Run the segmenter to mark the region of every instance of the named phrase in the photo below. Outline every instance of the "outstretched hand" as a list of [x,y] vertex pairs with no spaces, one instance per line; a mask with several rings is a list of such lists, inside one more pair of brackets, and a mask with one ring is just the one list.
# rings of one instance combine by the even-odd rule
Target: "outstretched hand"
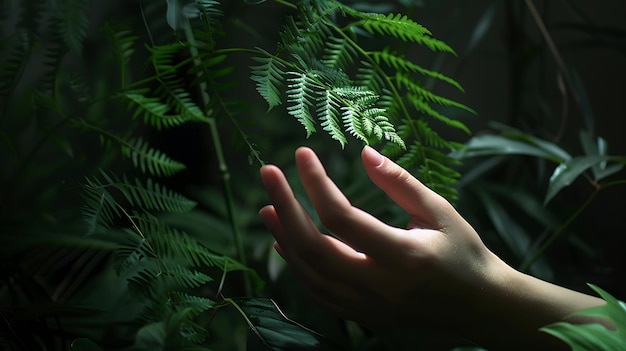
[[370,147],[365,147],[362,152],[363,166],[370,179],[411,217],[406,228],[396,228],[353,206],[329,177],[320,161],[312,150],[304,147],[296,151],[295,158],[301,181],[327,233],[321,233],[294,195],[288,182],[279,168],[269,165],[262,167],[260,173],[272,204],[260,209],[260,217],[276,239],[275,247],[318,304],[341,317],[355,321],[371,329],[380,329],[397,326],[427,326],[470,338],[486,345],[511,347],[511,339],[519,340],[515,347],[552,350],[565,345],[536,330],[542,326],[559,320],[579,309],[602,304],[602,300],[548,283],[516,271],[487,249],[476,232],[447,201],[426,187],[402,168]]
[[[314,152],[306,147],[296,151],[296,162],[303,185],[324,226],[330,235],[322,234],[296,199],[282,172],[274,166],[266,166],[261,169],[262,178],[273,205],[266,206],[260,212],[261,217],[276,239],[276,248],[318,303],[342,317],[355,320],[368,327],[378,329],[401,323],[419,325],[421,320],[430,325],[447,310],[459,308],[458,298],[451,299],[450,292],[470,292],[471,286],[484,280],[490,254],[474,230],[454,209],[447,201],[426,187],[406,171],[370,147],[365,147],[362,152],[363,165],[370,179],[411,216],[406,230],[389,226],[371,215],[353,206],[328,176]],[[415,311],[421,311],[417,319]]]

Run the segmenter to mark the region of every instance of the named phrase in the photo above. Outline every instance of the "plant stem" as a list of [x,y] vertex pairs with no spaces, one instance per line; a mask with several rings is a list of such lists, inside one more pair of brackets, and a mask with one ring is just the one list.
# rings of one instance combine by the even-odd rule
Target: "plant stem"
[[626,180],[618,180],[616,181],[608,182],[598,187],[584,202],[575,212],[571,214],[565,222],[531,255],[529,259],[524,262],[519,269],[520,271],[525,272],[534,264],[552,244],[580,215],[591,203],[599,193],[601,190],[620,185],[626,185]]
[[[230,175],[221,144],[218,127],[214,116],[208,116],[208,121],[218,163],[219,170],[222,178],[224,195],[227,207],[227,212],[235,243],[238,259],[242,264],[247,266],[246,257],[241,234],[239,227],[235,203],[230,181]],[[190,51],[193,58],[198,57],[197,43],[189,21],[185,26],[185,32],[186,38],[190,45]],[[210,102],[207,90],[207,83],[200,76],[200,93],[202,97],[202,101],[205,111]],[[243,278],[245,292],[248,297],[252,295],[251,281],[248,274],[244,272]],[[202,64],[199,59],[195,59],[194,64],[201,68]]]

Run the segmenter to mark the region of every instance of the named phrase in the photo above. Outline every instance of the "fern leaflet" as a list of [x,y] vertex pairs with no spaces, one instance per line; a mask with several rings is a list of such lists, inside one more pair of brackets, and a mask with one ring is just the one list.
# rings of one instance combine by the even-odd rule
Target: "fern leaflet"
[[160,151],[153,148],[141,138],[137,138],[134,142],[129,143],[122,146],[122,155],[131,159],[134,166],[138,168],[144,173],[159,176],[171,176],[185,169],[185,165],[172,159],[168,156]]
[[87,0],[73,0],[64,2],[63,11],[57,11],[57,17],[60,23],[60,31],[68,48],[74,52],[80,54],[83,48],[82,43],[86,35],[87,28],[89,23],[87,10],[89,1]]
[[180,125],[192,119],[189,115],[185,116],[178,114],[168,114],[172,108],[167,104],[162,102],[160,98],[156,97],[148,97],[143,95],[148,91],[144,89],[125,93],[124,96],[129,99],[132,105],[136,105],[136,109],[133,118],[136,118],[143,115],[143,119],[146,124],[150,125],[158,130]]
[[343,133],[339,123],[340,119],[340,114],[338,110],[339,104],[335,96],[328,90],[323,90],[319,94],[316,111],[319,119],[320,119],[322,128],[329,133],[332,138],[340,142],[341,146],[344,147],[347,141]]
[[358,24],[360,25],[371,34],[378,33],[384,35],[390,35],[403,41],[408,41],[423,45],[434,51],[447,52],[456,55],[455,51],[449,46],[443,42],[432,37],[430,31],[424,27],[410,19],[406,15],[398,14],[367,14],[360,12],[352,12],[351,14],[364,18]]
[[309,110],[309,107],[314,105],[313,101],[315,101],[314,94],[314,89],[318,89],[318,86],[311,76],[311,73],[305,73],[289,72],[287,73],[293,77],[287,79],[288,83],[288,87],[287,94],[288,98],[287,102],[293,104],[287,107],[288,113],[297,119],[305,128],[308,138],[315,130],[315,121]]
[[252,74],[251,79],[256,82],[256,88],[259,94],[265,99],[269,106],[268,111],[282,103],[279,87],[283,84],[285,72],[284,71],[284,64],[283,64],[270,55],[267,57],[255,57],[252,59],[261,64],[256,66],[251,66]]
[[398,70],[414,72],[445,82],[455,87],[460,91],[464,91],[460,84],[454,80],[438,72],[426,69],[419,66],[401,56],[386,49],[382,51],[370,52],[369,55],[377,64],[384,62],[388,65]]

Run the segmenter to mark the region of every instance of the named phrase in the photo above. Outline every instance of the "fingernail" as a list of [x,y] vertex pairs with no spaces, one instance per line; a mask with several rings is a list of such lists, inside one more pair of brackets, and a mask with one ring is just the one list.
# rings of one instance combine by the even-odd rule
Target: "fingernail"
[[367,162],[371,165],[375,167],[379,167],[384,161],[384,157],[377,151],[371,147],[369,146],[365,146],[363,152],[364,157]]

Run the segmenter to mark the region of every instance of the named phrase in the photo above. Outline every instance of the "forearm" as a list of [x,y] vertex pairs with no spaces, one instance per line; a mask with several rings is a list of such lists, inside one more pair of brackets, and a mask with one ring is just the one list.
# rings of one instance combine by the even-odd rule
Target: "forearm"
[[[465,336],[491,350],[505,349],[510,350],[516,349],[525,350],[568,350],[567,346],[559,340],[537,329],[549,324],[560,321],[575,311],[603,304],[603,300],[549,283],[517,271],[503,263],[494,254],[485,284],[477,291],[470,316]],[[572,322],[591,322],[589,321],[578,321],[572,320]]]

